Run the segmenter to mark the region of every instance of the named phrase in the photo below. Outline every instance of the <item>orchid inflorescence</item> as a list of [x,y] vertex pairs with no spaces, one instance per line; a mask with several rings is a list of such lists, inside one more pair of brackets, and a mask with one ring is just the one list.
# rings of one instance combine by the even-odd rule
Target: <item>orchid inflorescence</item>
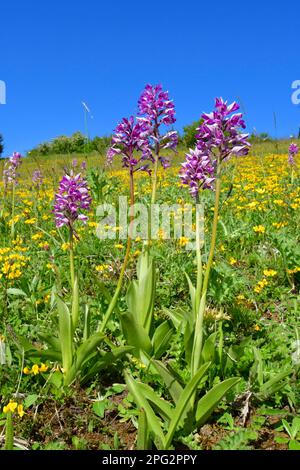
[[170,166],[168,157],[160,155],[160,151],[168,149],[175,150],[178,144],[178,136],[177,131],[170,130],[165,133],[161,134],[160,129],[162,125],[168,126],[173,124],[176,122],[174,101],[170,100],[168,92],[163,90],[161,84],[153,85],[147,84],[138,101],[138,108],[139,114],[145,122],[149,124],[151,131],[149,134],[148,144],[152,157],[152,162],[154,159],[153,154],[158,156],[159,160],[164,168]]
[[215,177],[217,164],[227,160],[233,155],[240,156],[247,155],[250,145],[247,139],[250,136],[239,131],[245,128],[245,124],[241,113],[231,114],[239,109],[239,105],[235,102],[229,105],[221,98],[216,98],[215,103],[215,108],[212,113],[208,114],[205,113],[201,115],[202,122],[196,135],[196,148],[186,154],[186,160],[182,165],[180,176],[183,184],[189,185],[192,196],[197,198],[200,189],[213,189],[213,184]]
[[291,143],[291,145],[289,147],[289,152],[288,161],[290,165],[295,166],[296,162],[295,161],[295,157],[298,153],[299,149],[297,144]]
[[[148,172],[149,165],[143,163],[150,158],[150,152],[148,146],[148,136],[151,129],[149,124],[141,119],[130,116],[129,119],[123,118],[114,131],[112,139],[112,145],[109,149],[107,155],[108,162],[111,163],[115,155],[120,155],[122,159],[123,167],[128,168],[132,171],[143,170]],[[141,156],[136,155],[141,151]]]
[[221,161],[229,159],[232,155],[240,156],[244,156],[248,154],[250,146],[248,140],[249,134],[245,134],[240,131],[246,127],[241,113],[231,114],[240,109],[236,101],[227,106],[227,101],[224,102],[222,98],[216,98],[215,103],[215,109],[209,114],[202,114],[203,121],[198,130],[198,134],[196,134],[197,144],[197,148],[207,154],[211,159],[216,158],[216,151]]
[[[140,97],[138,103],[138,117],[123,118],[114,131],[112,139],[112,145],[109,149],[107,155],[108,162],[111,163],[115,155],[120,155],[122,158],[123,166],[129,168],[133,171],[141,170],[150,173],[149,163],[155,161],[156,155],[165,169],[169,166],[169,159],[165,156],[159,155],[161,150],[171,149],[175,150],[178,143],[178,135],[176,131],[169,131],[163,134],[160,133],[160,126],[167,126],[172,124],[176,121],[175,116],[175,110],[173,101],[169,99],[168,92],[162,90],[162,85],[153,85],[147,84]],[[141,152],[141,156],[137,155]]]
[[37,169],[33,172],[32,177],[32,181],[36,187],[37,188],[39,189],[42,186],[44,179],[42,172],[38,169]]
[[182,184],[189,184],[190,188],[191,195],[196,198],[198,195],[200,188],[205,189],[213,189],[213,183],[215,179],[214,175],[215,171],[214,164],[210,160],[208,156],[203,155],[203,153],[196,147],[194,150],[190,149],[189,153],[186,153],[186,159],[184,163],[182,163],[182,169],[180,176]]
[[75,175],[71,170],[70,174],[65,174],[59,184],[59,190],[55,197],[55,203],[53,212],[55,217],[56,228],[60,228],[66,224],[70,229],[74,230],[73,226],[74,222],[78,220],[86,223],[88,217],[81,211],[86,211],[90,209],[92,199],[89,193],[89,189],[87,185],[87,181],[79,174]]
[[18,183],[18,179],[19,175],[18,170],[19,167],[22,163],[22,155],[18,152],[14,152],[12,156],[7,160],[9,161],[5,164],[9,166],[3,171],[3,179],[5,187],[9,184],[12,184],[17,185]]

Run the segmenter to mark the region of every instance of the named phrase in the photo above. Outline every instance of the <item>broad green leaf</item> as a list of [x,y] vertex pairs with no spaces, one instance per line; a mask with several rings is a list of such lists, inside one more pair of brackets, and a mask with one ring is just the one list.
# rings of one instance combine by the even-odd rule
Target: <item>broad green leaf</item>
[[147,400],[151,402],[159,412],[162,417],[167,420],[170,421],[172,417],[172,415],[174,411],[170,405],[167,401],[159,397],[149,385],[141,383],[140,383],[136,385],[138,385],[141,391]]
[[289,442],[289,450],[298,450],[299,452],[300,448],[300,442],[294,439]]
[[90,358],[92,354],[94,354],[96,349],[103,340],[105,336],[101,333],[96,333],[88,338],[85,342],[80,345],[75,354],[74,362],[68,374],[66,374],[65,381],[65,385],[70,384],[74,379],[80,370],[83,364]]
[[154,435],[159,441],[157,448],[160,449],[165,449],[164,442],[164,435],[161,426],[160,420],[156,416],[153,410],[148,401],[144,396],[139,387],[139,383],[134,380],[129,374],[128,372],[125,372],[125,378],[128,388],[129,392],[133,395],[134,399],[139,407],[144,410],[147,417],[147,421],[149,428]]
[[168,450],[172,442],[173,437],[180,422],[183,416],[186,412],[191,398],[195,393],[197,389],[199,383],[204,375],[211,364],[207,363],[200,367],[200,368],[184,389],[178,401],[168,428],[168,432],[165,441],[165,449]]
[[17,346],[19,350],[19,351],[23,352],[23,349],[26,355],[28,351],[32,350],[36,350],[36,349],[25,337],[18,335],[15,337],[13,337],[14,341]]
[[73,354],[72,331],[71,316],[68,308],[64,302],[57,296],[57,305],[59,317],[59,338],[61,346],[62,356],[62,365],[65,373],[69,373],[68,372],[72,365],[73,359]]
[[297,436],[300,431],[300,418],[298,417],[294,417],[292,422],[291,429],[293,437],[297,437]]
[[288,422],[284,419],[282,419],[282,423],[284,427],[288,434],[291,438],[294,437],[292,431],[292,430]]
[[25,408],[29,408],[31,406],[38,400],[39,396],[40,395],[35,394],[31,394],[26,397],[24,401],[24,406]]
[[142,408],[139,413],[138,426],[137,441],[136,445],[138,450],[150,450],[150,442],[151,440],[149,434],[148,428],[147,417],[145,412]]
[[133,352],[135,355],[139,356],[139,350],[143,350],[149,354],[152,352],[152,347],[150,339],[144,327],[137,320],[131,312],[126,312],[120,316],[121,323],[122,325],[122,329],[128,345],[135,348]]
[[191,302],[192,310],[194,313],[194,315],[196,315],[196,311],[195,313],[196,307],[196,289],[193,284],[188,274],[185,271],[185,275],[188,283],[189,288],[190,298]]
[[172,327],[169,321],[165,321],[159,325],[156,329],[154,333],[152,339],[152,343],[154,352],[154,356],[157,360],[158,359],[163,355],[167,348],[168,348],[171,337],[172,337],[173,331]]
[[37,360],[41,360],[45,361],[46,360],[57,361],[61,363],[62,363],[62,353],[58,351],[55,351],[51,349],[38,349],[36,348],[26,352],[26,356],[32,358],[32,359],[36,358]]
[[87,340],[90,335],[90,315],[89,306],[87,305],[85,305],[84,318],[84,324],[83,339],[84,341]]
[[196,418],[197,426],[204,424],[226,393],[234,386],[240,381],[240,378],[230,378],[216,385],[199,400],[197,406],[196,414]]
[[193,326],[191,326],[190,322],[186,322],[186,324],[184,332],[184,343],[185,357],[187,364],[191,364],[193,348],[194,336],[195,331],[194,330]]
[[139,256],[137,267],[137,280],[131,282],[128,289],[126,297],[128,308],[132,313],[138,323],[144,327],[147,334],[149,334],[152,322],[155,291],[155,270],[153,258],[146,251]]
[[102,400],[94,402],[92,407],[94,412],[98,417],[103,418],[105,413],[105,411],[107,408],[107,400]]
[[124,346],[112,349],[111,353],[102,351],[102,357],[98,358],[94,359],[95,362],[91,361],[91,364],[86,373],[81,380],[81,383],[84,384],[88,380],[93,377],[101,370],[107,367],[112,366],[116,360],[125,354],[131,352],[134,348],[130,346]]
[[177,404],[178,401],[183,391],[183,388],[174,376],[169,370],[161,361],[153,360],[152,359],[151,363],[161,377],[165,384],[175,404]]
[[[109,393],[112,395],[117,394],[119,394],[123,393],[126,388],[126,386],[127,385],[123,384],[116,383],[111,386],[110,389]],[[106,396],[110,396],[107,393],[108,393],[107,391],[106,395]]]
[[281,388],[281,387],[285,385],[286,384],[281,383],[281,381],[292,373],[292,370],[287,370],[277,374],[272,378],[263,384],[260,388],[258,396],[259,395],[260,395],[266,398],[270,395],[271,395]]
[[57,389],[60,389],[62,387],[63,381],[63,375],[61,371],[60,370],[56,370],[53,374],[51,374],[49,378],[49,382],[54,385]]
[[214,360],[216,348],[216,340],[218,333],[219,332],[214,332],[207,338],[204,344],[201,355],[202,356],[202,360],[204,363],[209,361],[213,362]]
[[39,338],[46,343],[55,351],[61,352],[61,345],[59,340],[57,337],[41,332],[39,333],[38,334]]
[[182,311],[178,309],[173,309],[173,310],[163,307],[163,312],[170,318],[173,323],[176,330],[178,330],[181,326],[185,320],[185,319],[184,315]]

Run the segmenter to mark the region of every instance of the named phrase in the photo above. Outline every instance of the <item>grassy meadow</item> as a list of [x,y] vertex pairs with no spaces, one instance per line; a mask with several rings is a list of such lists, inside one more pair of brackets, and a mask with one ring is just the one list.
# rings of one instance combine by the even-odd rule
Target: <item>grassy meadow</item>
[[[154,277],[143,280],[137,262],[144,250],[143,240],[138,236],[132,240],[119,298],[104,327],[100,327],[118,284],[126,251],[126,240],[111,239],[101,240],[95,235],[98,222],[96,207],[104,203],[117,205],[118,197],[129,195],[129,174],[119,164],[107,168],[104,155],[98,153],[25,157],[20,168],[19,183],[14,190],[0,188],[0,445],[23,449],[192,449],[197,450],[300,449],[300,403],[299,380],[300,354],[299,301],[300,273],[300,175],[287,164],[289,141],[254,143],[248,156],[231,159],[224,168],[215,252],[212,265],[203,324],[203,347],[200,360],[201,374],[191,375],[188,356],[188,315],[192,308],[190,279],[193,283],[197,275],[195,252],[185,249],[189,241],[184,235],[176,240],[164,239],[164,233],[151,243],[151,252],[156,264],[151,267]],[[88,165],[84,171],[93,198],[86,225],[78,226],[73,255],[76,277],[75,283],[70,282],[70,241],[67,230],[54,226],[53,201],[61,177],[76,158],[78,169],[84,159]],[[178,173],[186,149],[181,148],[174,158],[171,167],[158,173],[157,203],[176,204],[183,212],[185,203],[194,204],[187,188],[181,185]],[[213,193],[204,191],[200,201],[204,204],[204,244],[202,250],[203,274],[207,266],[214,209]],[[135,308],[139,312],[150,288],[154,289],[151,325],[146,332],[131,320]],[[149,203],[151,195],[151,180],[148,173],[138,172],[135,179],[134,195],[137,202]],[[184,420],[188,405],[197,392],[200,399],[195,420]],[[45,178],[40,188],[33,184],[31,178],[37,168]],[[79,316],[73,329],[67,323],[75,307]],[[117,224],[109,229],[117,235],[121,228]],[[66,378],[66,365],[69,359],[71,375]],[[10,402],[13,406],[7,414],[3,410]],[[0,173],[5,161],[0,161]]]

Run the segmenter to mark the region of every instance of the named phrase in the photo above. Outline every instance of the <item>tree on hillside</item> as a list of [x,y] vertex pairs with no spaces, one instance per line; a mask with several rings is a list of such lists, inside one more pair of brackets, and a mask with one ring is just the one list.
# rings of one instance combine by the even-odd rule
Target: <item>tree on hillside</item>
[[83,153],[96,151],[104,155],[111,143],[111,136],[106,136],[100,137],[96,136],[94,139],[90,139],[87,143],[85,136],[80,132],[76,132],[71,136],[60,136],[55,138],[48,142],[41,143],[36,147],[30,150],[30,155],[33,156],[55,154],[62,154]]
[[4,141],[3,136],[4,135],[0,134],[0,156],[1,158],[4,148]]
[[184,131],[182,139],[184,144],[187,148],[192,148],[194,147],[196,143],[196,139],[197,129],[200,125],[201,123],[201,119],[197,121],[193,122],[189,125],[183,127],[183,131]]

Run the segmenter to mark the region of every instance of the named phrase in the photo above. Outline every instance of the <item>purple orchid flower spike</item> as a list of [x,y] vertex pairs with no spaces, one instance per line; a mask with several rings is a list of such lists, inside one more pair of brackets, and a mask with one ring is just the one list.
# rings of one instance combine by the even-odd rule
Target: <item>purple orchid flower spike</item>
[[208,156],[205,156],[196,146],[195,150],[191,150],[186,154],[186,158],[185,162],[180,165],[182,165],[182,169],[180,174],[181,182],[186,185],[189,185],[191,195],[197,200],[199,193],[200,189],[208,189],[213,190],[213,183],[215,179],[214,174],[215,170],[215,166],[211,162]]
[[55,217],[56,228],[60,228],[67,225],[76,237],[76,233],[74,230],[74,225],[75,221],[87,222],[88,218],[83,212],[90,209],[92,200],[89,191],[86,180],[79,174],[76,175],[71,171],[69,175],[65,174],[59,184],[59,190],[55,197],[55,203],[53,212]]
[[239,109],[239,105],[235,102],[229,105],[221,98],[216,98],[215,103],[215,110],[211,113],[202,115],[203,122],[199,128],[196,136],[197,142],[197,147],[209,156],[213,161],[213,154],[217,153],[221,161],[229,159],[232,155],[240,156],[247,155],[250,147],[248,140],[249,135],[241,132],[240,129],[245,129],[246,126],[241,113],[231,114]]
[[33,172],[32,177],[32,181],[36,187],[37,188],[39,189],[42,186],[44,179],[42,172],[38,169],[37,169]]
[[299,151],[298,145],[293,143],[291,143],[291,145],[289,147],[289,152],[288,161],[290,165],[295,166],[296,164],[295,158]]
[[159,125],[163,124],[168,125],[174,124],[176,120],[175,115],[175,109],[173,101],[169,99],[168,91],[163,91],[162,85],[158,84],[153,86],[149,84],[147,84],[138,101],[139,114],[146,116],[150,124],[157,123],[155,124]]
[[148,137],[151,129],[149,123],[141,119],[131,116],[129,119],[123,118],[120,124],[115,129],[112,139],[112,144],[107,153],[107,159],[108,163],[112,163],[114,156],[119,155],[122,159],[123,167],[128,168],[133,172],[138,170],[143,171],[148,171],[148,167],[144,163],[145,160],[151,159],[151,153],[148,147]]
[[240,156],[247,155],[250,147],[248,140],[249,135],[241,132],[245,127],[245,123],[240,113],[232,114],[239,109],[239,105],[235,102],[229,105],[221,98],[216,98],[215,103],[215,109],[209,114],[204,113],[201,117],[202,122],[196,135],[196,148],[186,154],[186,161],[182,164],[182,168],[180,176],[182,183],[189,185],[192,196],[197,199],[199,194],[199,189],[213,189],[213,184],[217,175],[216,174],[221,162],[229,159],[233,155]]
[[3,179],[5,188],[6,188],[8,184],[12,184],[17,185],[18,183],[18,178],[20,175],[17,170],[22,163],[22,156],[19,152],[14,152],[12,156],[10,157],[6,163],[7,168],[4,169],[3,174]]
[[175,151],[178,144],[178,136],[177,132],[172,130],[161,135],[161,126],[170,126],[176,122],[175,113],[175,107],[173,101],[169,99],[169,95],[168,92],[163,90],[161,84],[153,85],[147,84],[140,97],[138,103],[138,111],[143,120],[148,123],[151,129],[148,141],[149,150],[153,156],[154,154],[153,160],[158,159],[164,168],[166,168],[170,166],[168,157],[163,157],[159,154],[161,150],[170,149]]

